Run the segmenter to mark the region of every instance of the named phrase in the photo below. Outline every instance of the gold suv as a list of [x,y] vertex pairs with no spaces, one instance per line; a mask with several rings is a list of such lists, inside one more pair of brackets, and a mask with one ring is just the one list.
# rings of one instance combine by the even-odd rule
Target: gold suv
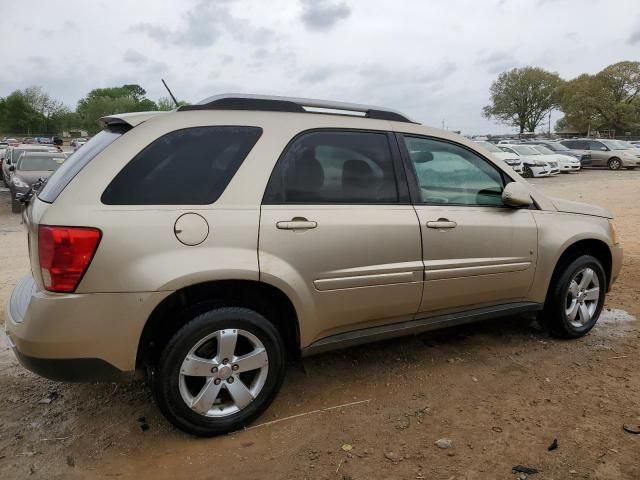
[[179,428],[199,436],[221,434],[247,425],[269,406],[284,379],[286,359],[518,312],[538,311],[556,335],[572,338],[587,334],[599,317],[606,294],[620,271],[622,254],[608,210],[548,197],[535,190],[499,159],[464,137],[419,125],[396,111],[367,106],[305,99],[235,95],[214,97],[167,113],[154,112],[114,115],[101,119],[103,130],[72,155],[35,195],[25,197],[31,271],[14,289],[8,308],[7,332],[18,359],[30,370],[55,380],[84,381],[120,378],[135,371],[145,372],[161,411]]

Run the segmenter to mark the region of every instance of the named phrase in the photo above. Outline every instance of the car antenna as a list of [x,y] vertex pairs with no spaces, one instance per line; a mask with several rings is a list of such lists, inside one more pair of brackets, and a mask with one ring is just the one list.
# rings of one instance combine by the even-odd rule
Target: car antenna
[[179,106],[178,102],[173,94],[169,88],[167,84],[164,79],[160,79],[167,90],[174,103],[176,107],[180,107]]

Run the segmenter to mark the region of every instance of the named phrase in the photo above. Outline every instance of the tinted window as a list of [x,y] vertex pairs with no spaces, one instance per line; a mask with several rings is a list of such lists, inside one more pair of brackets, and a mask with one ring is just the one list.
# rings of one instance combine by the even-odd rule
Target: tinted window
[[589,147],[587,147],[591,150],[601,150],[601,149],[606,146],[602,143],[597,141],[590,141],[589,143]]
[[102,203],[117,205],[168,204],[210,204],[218,199],[241,164],[261,135],[262,129],[255,127],[245,127],[225,126],[223,127],[200,127],[178,130],[165,135],[154,141],[128,163],[113,180],[102,195]]
[[77,174],[101,152],[109,145],[122,135],[125,130],[103,130],[95,136],[80,149],[72,154],[48,180],[45,185],[38,194],[38,198],[46,202],[53,203],[60,194]]
[[502,176],[498,170],[486,160],[478,155],[462,147],[445,142],[429,139],[410,137],[405,137],[405,142],[417,179],[422,202],[432,204],[493,205],[503,205],[501,197],[504,185]]
[[264,203],[394,203],[398,201],[398,194],[391,153],[386,134],[382,133],[354,132],[336,132],[322,131],[303,134],[294,141],[278,162],[271,177],[264,199]]
[[568,140],[561,142],[561,143],[571,149],[586,150],[590,149],[589,148],[589,142],[585,141],[577,140]]

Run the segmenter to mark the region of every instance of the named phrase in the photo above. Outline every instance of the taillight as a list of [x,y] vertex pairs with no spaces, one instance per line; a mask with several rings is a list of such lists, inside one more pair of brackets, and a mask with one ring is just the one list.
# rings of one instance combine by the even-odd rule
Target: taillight
[[39,225],[38,237],[39,260],[44,286],[48,291],[69,293],[75,291],[81,279],[93,258],[101,237],[101,231],[95,228],[83,227],[63,227]]

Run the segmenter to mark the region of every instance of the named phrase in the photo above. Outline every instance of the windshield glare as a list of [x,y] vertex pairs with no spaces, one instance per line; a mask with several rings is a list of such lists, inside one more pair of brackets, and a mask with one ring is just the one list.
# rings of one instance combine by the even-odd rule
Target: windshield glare
[[567,151],[571,150],[567,147],[559,143],[550,143],[546,145],[550,150],[555,151]]
[[485,141],[479,141],[475,143],[478,143],[484,148],[490,152],[497,153],[503,153],[503,151],[495,145],[489,142]]
[[533,148],[532,147],[524,146],[513,146],[512,148],[518,153],[522,155],[541,155],[541,153]]
[[37,155],[33,154],[25,153],[20,159],[17,165],[17,170],[22,171],[54,171],[65,161],[66,157],[64,154],[57,154],[53,153],[48,155],[38,154]]
[[627,148],[620,145],[615,141],[605,140],[601,140],[602,143],[610,149],[613,150],[624,150]]
[[553,151],[546,147],[544,146],[538,145],[534,147],[534,148],[541,153],[546,155],[553,154]]

